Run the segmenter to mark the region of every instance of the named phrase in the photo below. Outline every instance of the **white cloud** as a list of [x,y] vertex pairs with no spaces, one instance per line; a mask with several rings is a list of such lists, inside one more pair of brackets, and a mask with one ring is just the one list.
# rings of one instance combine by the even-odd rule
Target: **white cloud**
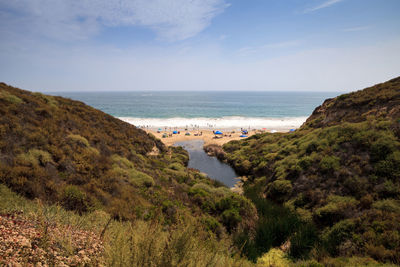
[[96,33],[104,26],[141,26],[148,27],[155,31],[160,38],[174,41],[181,40],[194,36],[206,28],[214,17],[228,7],[224,0],[82,0],[78,1],[64,0],[0,0],[0,31],[5,32],[15,31],[23,33],[37,34],[48,37],[59,39],[79,39],[89,37]]
[[305,10],[304,9],[304,13],[308,13],[312,12],[325,8],[329,7],[337,3],[344,1],[345,0],[328,0],[316,6],[309,8]]

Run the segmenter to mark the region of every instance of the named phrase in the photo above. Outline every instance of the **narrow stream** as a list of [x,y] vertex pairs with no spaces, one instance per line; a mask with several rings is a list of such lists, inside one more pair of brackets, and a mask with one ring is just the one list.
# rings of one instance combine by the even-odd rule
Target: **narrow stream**
[[206,154],[203,149],[204,141],[202,140],[189,140],[175,143],[174,146],[181,146],[188,151],[190,157],[188,167],[191,168],[197,169],[202,172],[207,174],[211,178],[219,181],[229,187],[233,187],[237,181],[235,178],[238,176],[233,169],[229,165],[219,161],[216,157],[211,157]]

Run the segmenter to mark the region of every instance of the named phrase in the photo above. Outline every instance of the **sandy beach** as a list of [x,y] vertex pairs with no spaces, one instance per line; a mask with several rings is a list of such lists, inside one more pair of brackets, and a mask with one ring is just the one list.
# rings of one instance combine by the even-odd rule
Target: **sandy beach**
[[[226,131],[221,130],[223,134],[221,135],[217,135],[221,138],[215,138],[216,135],[210,130],[202,130],[188,131],[191,135],[185,135],[186,131],[182,131],[178,134],[172,134],[172,131],[162,131],[158,132],[155,130],[150,130],[143,129],[147,132],[152,134],[161,140],[165,145],[170,146],[177,142],[181,141],[194,140],[203,140],[206,145],[213,144],[222,145],[230,141],[235,140],[246,139],[242,137],[239,137],[243,134],[239,131],[226,130]],[[249,137],[257,133],[262,133],[264,130],[252,130],[245,134]],[[279,129],[278,132],[285,132],[289,131],[289,129]],[[169,137],[162,138],[165,132]]]

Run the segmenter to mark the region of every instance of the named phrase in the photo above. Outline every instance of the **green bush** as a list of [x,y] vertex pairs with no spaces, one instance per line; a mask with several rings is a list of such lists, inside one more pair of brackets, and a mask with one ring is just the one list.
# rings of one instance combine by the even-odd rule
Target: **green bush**
[[206,217],[203,221],[203,222],[205,225],[207,231],[210,231],[214,233],[218,236],[220,236],[222,233],[222,227],[220,223],[214,218],[210,217]]
[[69,140],[74,144],[78,145],[79,146],[88,147],[90,146],[88,140],[84,137],[81,136],[77,134],[71,134],[67,136],[67,140]]
[[400,214],[400,202],[399,200],[391,199],[387,199],[383,200],[380,200],[373,203],[372,206],[373,208],[381,210],[390,212],[394,212]]
[[223,224],[226,228],[229,233],[231,233],[237,226],[241,221],[242,219],[240,215],[238,210],[234,209],[227,209],[229,210],[225,210],[222,214],[222,222]]
[[324,157],[323,157],[320,163],[320,165],[321,171],[325,172],[325,173],[337,171],[339,169],[340,165],[340,160],[338,157],[332,156],[326,156]]
[[292,186],[290,181],[286,180],[277,180],[269,184],[267,191],[267,197],[272,200],[282,203],[287,199],[292,191]]
[[72,185],[67,185],[64,189],[62,193],[62,195],[61,202],[64,208],[68,210],[75,210],[81,213],[88,211],[88,210],[90,206],[86,193],[81,190],[78,186]]
[[186,168],[182,165],[176,162],[171,164],[168,166],[168,167],[173,170],[180,171],[184,171],[185,169]]
[[314,225],[310,223],[307,223],[300,226],[299,228],[290,239],[290,244],[291,244],[289,252],[290,256],[296,259],[308,259],[310,252],[313,248],[318,239],[318,235],[317,230]]
[[352,215],[352,211],[360,202],[352,197],[345,197],[334,195],[328,196],[328,203],[324,206],[315,210],[314,215],[314,219],[319,223],[323,225],[331,225],[336,222],[348,216]]
[[49,152],[38,149],[30,149],[27,153],[21,154],[17,156],[17,161],[21,163],[22,165],[31,166],[40,166],[38,165],[44,166],[48,163],[54,163],[52,157]]
[[0,93],[0,99],[2,99],[9,102],[13,104],[19,104],[23,102],[24,101],[20,98],[4,90],[1,90]]
[[328,229],[327,230],[322,236],[323,245],[326,250],[327,251],[333,256],[337,256],[338,254],[338,249],[340,244],[346,240],[351,239],[352,235],[352,231],[353,232],[355,228],[355,224],[352,220],[346,219],[348,220],[343,220],[339,222],[332,227]]
[[143,172],[139,171],[135,168],[133,163],[126,158],[122,157],[118,155],[112,155],[112,159],[114,163],[109,175],[114,176],[125,179],[127,181],[136,186],[144,186],[149,187],[154,185],[155,183],[153,178],[147,174]]

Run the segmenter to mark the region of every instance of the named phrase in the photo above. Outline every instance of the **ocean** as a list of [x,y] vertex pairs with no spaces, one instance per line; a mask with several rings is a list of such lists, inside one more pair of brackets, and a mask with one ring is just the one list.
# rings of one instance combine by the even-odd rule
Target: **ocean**
[[212,92],[183,92],[179,91],[147,92],[54,92],[49,94],[57,95],[81,101],[89,105],[137,126],[153,128],[163,128],[167,127],[176,128],[197,127],[205,129],[210,128],[232,129],[245,128],[259,129],[263,128],[272,129],[287,129],[299,127],[317,106],[321,105],[325,99],[337,96],[341,93],[329,92],[239,92],[235,91],[229,92],[224,91]]

